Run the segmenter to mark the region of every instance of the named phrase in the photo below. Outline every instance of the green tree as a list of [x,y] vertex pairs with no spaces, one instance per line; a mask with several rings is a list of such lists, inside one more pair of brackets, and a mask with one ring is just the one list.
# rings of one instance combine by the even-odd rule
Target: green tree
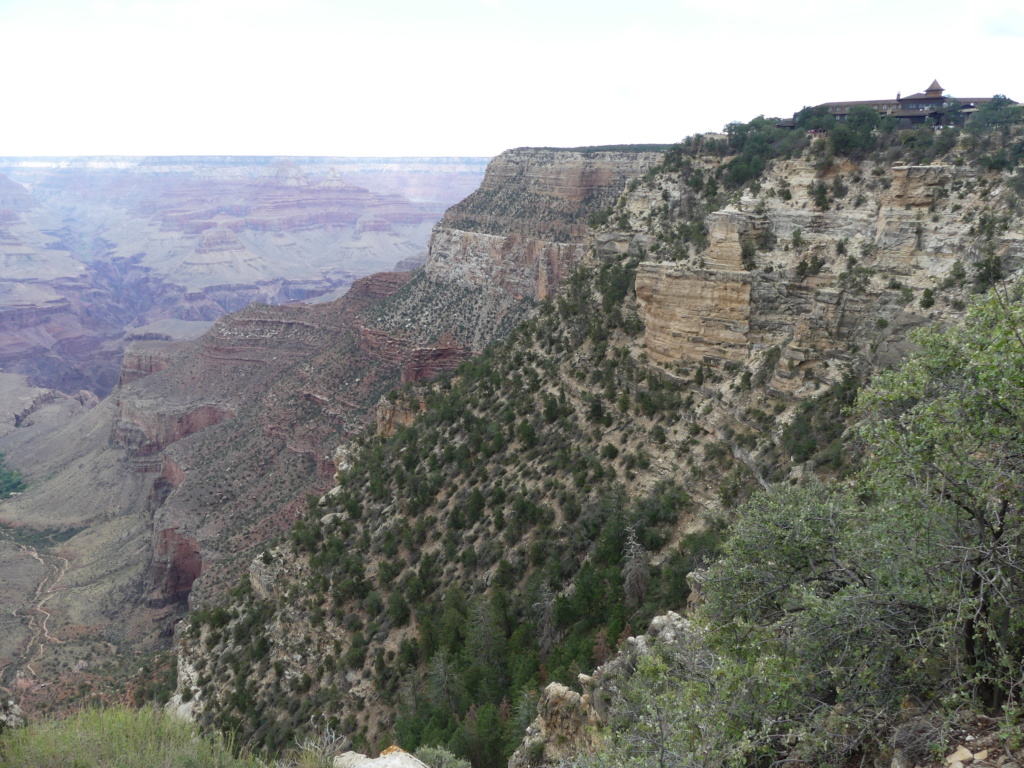
[[25,486],[21,475],[18,471],[11,469],[5,468],[5,457],[3,453],[0,453],[0,498],[7,498],[13,493],[21,492]]
[[997,127],[1007,126],[1024,122],[1024,107],[1015,103],[1003,95],[997,95],[992,100],[982,105],[972,119],[968,122],[965,130],[969,133],[980,134]]
[[915,338],[922,349],[899,370],[882,375],[864,395],[858,407],[866,421],[861,431],[874,447],[869,477],[877,493],[891,499],[891,515],[917,519],[921,530],[935,540],[938,571],[950,574],[946,596],[949,627],[957,639],[967,677],[990,708],[1021,694],[1019,670],[1024,657],[1024,554],[1020,545],[1024,532],[1024,359],[1024,307],[1019,298],[993,292],[973,305],[963,326],[946,331],[930,328]]

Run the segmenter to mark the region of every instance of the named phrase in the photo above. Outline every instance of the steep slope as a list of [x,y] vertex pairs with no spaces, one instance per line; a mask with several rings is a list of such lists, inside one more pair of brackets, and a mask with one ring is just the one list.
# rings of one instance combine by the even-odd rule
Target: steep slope
[[725,137],[690,140],[629,186],[592,237],[591,259],[536,316],[439,385],[399,390],[383,405],[380,436],[368,434],[339,457],[338,485],[293,528],[290,543],[256,557],[230,603],[194,613],[181,644],[179,703],[206,721],[274,749],[319,722],[337,725],[364,747],[444,743],[481,765],[499,766],[518,743],[541,685],[551,680],[574,685],[576,674],[600,664],[631,627],[643,626],[659,608],[682,608],[690,591],[685,577],[714,543],[721,514],[760,486],[817,473],[843,474],[858,458],[845,443],[843,413],[864,377],[899,360],[908,347],[907,330],[928,323],[958,321],[968,295],[1022,266],[1021,208],[1009,174],[978,161],[977,143],[949,144],[943,162],[923,167],[892,163],[898,156],[823,161],[823,148],[804,136],[766,128],[765,138],[780,145],[765,173],[734,174],[747,149]]
[[[531,303],[549,298],[585,255],[588,220],[617,199],[627,181],[659,163],[666,146],[628,146],[612,148],[550,149],[520,149],[505,151],[490,163],[480,188],[448,211],[432,232],[428,259],[423,270],[406,289],[382,307],[377,317],[382,327],[405,333],[427,342],[448,331],[465,347],[478,352],[522,319]],[[459,322],[450,321],[454,310]]]
[[[382,273],[356,282],[341,300],[308,306],[253,305],[221,319],[193,345],[167,341],[161,324],[140,328],[126,352],[116,391],[99,407],[64,430],[44,435],[18,434],[9,444],[12,465],[23,469],[33,484],[28,492],[0,507],[0,521],[51,545],[45,554],[68,560],[58,591],[47,597],[48,631],[54,638],[31,671],[26,668],[26,649],[9,657],[7,680],[21,674],[26,702],[57,698],[53,687],[40,687],[58,676],[70,688],[94,668],[119,677],[128,651],[161,647],[192,599],[196,604],[216,599],[235,584],[255,545],[288,529],[301,511],[305,494],[326,489],[336,469],[330,458],[338,444],[373,420],[372,408],[384,393],[401,383],[425,380],[455,367],[471,354],[462,329],[472,326],[489,339],[502,335],[508,325],[488,327],[473,311],[496,292],[468,285],[439,296],[422,291],[423,278],[407,273]],[[412,327],[389,321],[398,306],[423,321]],[[472,300],[439,312],[437,301],[453,292]],[[525,298],[504,304],[512,313],[526,314],[533,303]],[[102,639],[103,659],[79,664]]]

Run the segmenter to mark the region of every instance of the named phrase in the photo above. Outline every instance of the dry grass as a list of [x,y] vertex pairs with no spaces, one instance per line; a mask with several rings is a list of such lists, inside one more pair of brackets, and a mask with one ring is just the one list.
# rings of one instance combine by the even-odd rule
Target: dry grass
[[133,710],[122,708],[86,709],[66,719],[43,721],[15,731],[6,732],[0,740],[0,765],[13,768],[144,768],[262,768],[264,764],[255,758],[233,756],[230,744],[221,739],[200,737],[193,725],[153,709]]

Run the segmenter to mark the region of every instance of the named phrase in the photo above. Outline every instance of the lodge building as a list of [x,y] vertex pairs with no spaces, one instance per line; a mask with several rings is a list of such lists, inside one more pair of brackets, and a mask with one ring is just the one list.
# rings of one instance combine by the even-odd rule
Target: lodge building
[[831,102],[817,106],[823,108],[839,122],[845,122],[851,109],[859,106],[872,108],[878,112],[881,117],[894,117],[898,119],[900,128],[926,123],[931,117],[934,125],[946,125],[961,124],[968,119],[984,104],[992,101],[993,97],[981,98],[956,98],[943,95],[943,89],[935,79],[925,91],[903,97],[898,92],[895,99]]

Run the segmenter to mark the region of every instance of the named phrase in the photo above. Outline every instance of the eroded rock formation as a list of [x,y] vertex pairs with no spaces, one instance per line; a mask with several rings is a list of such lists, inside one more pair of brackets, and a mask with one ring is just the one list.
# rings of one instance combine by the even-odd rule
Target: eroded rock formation
[[426,271],[431,278],[508,294],[517,299],[528,298],[538,300],[547,299],[587,252],[583,245],[589,216],[614,203],[630,179],[643,174],[661,160],[660,152],[516,149],[502,153],[490,163],[479,190],[448,210],[433,234]]
[[[929,321],[938,311],[957,313],[955,301],[922,308],[922,293],[937,294],[957,261],[969,267],[986,253],[996,254],[1008,271],[1024,264],[1024,237],[1012,231],[980,233],[969,222],[987,216],[992,202],[983,195],[965,193],[980,182],[978,169],[948,165],[877,167],[867,164],[848,177],[849,192],[825,211],[815,205],[809,192],[819,176],[806,160],[780,162],[767,175],[761,194],[746,193],[738,204],[707,216],[708,248],[681,262],[650,259],[639,265],[635,287],[645,328],[644,339],[650,358],[664,365],[722,364],[740,362],[769,347],[778,346],[782,353],[770,383],[777,393],[796,393],[809,379],[829,378],[855,355],[867,352],[882,366],[900,358],[906,349],[906,330]],[[596,242],[598,256],[608,258],[623,251],[616,238]],[[643,233],[632,237],[633,246],[653,247],[656,240]],[[792,190],[790,200],[767,191],[784,188]],[[954,204],[948,200],[953,188],[965,190]],[[667,188],[666,196],[685,194],[684,190]],[[940,216],[934,213],[938,205],[951,209]]]
[[509,760],[509,768],[536,768],[543,765],[555,765],[591,753],[599,743],[599,728],[607,723],[609,703],[632,675],[641,656],[648,654],[656,644],[673,645],[679,642],[690,629],[687,621],[673,611],[653,619],[647,632],[642,635],[628,637],[622,650],[590,675],[581,673],[578,678],[584,693],[579,693],[559,683],[550,683],[542,693],[537,708],[537,717],[528,728],[522,742]]
[[160,608],[173,603],[186,603],[194,582],[201,575],[203,564],[198,542],[194,539],[182,536],[177,529],[169,528],[158,531],[152,561],[150,580],[153,590],[149,598],[150,607]]

